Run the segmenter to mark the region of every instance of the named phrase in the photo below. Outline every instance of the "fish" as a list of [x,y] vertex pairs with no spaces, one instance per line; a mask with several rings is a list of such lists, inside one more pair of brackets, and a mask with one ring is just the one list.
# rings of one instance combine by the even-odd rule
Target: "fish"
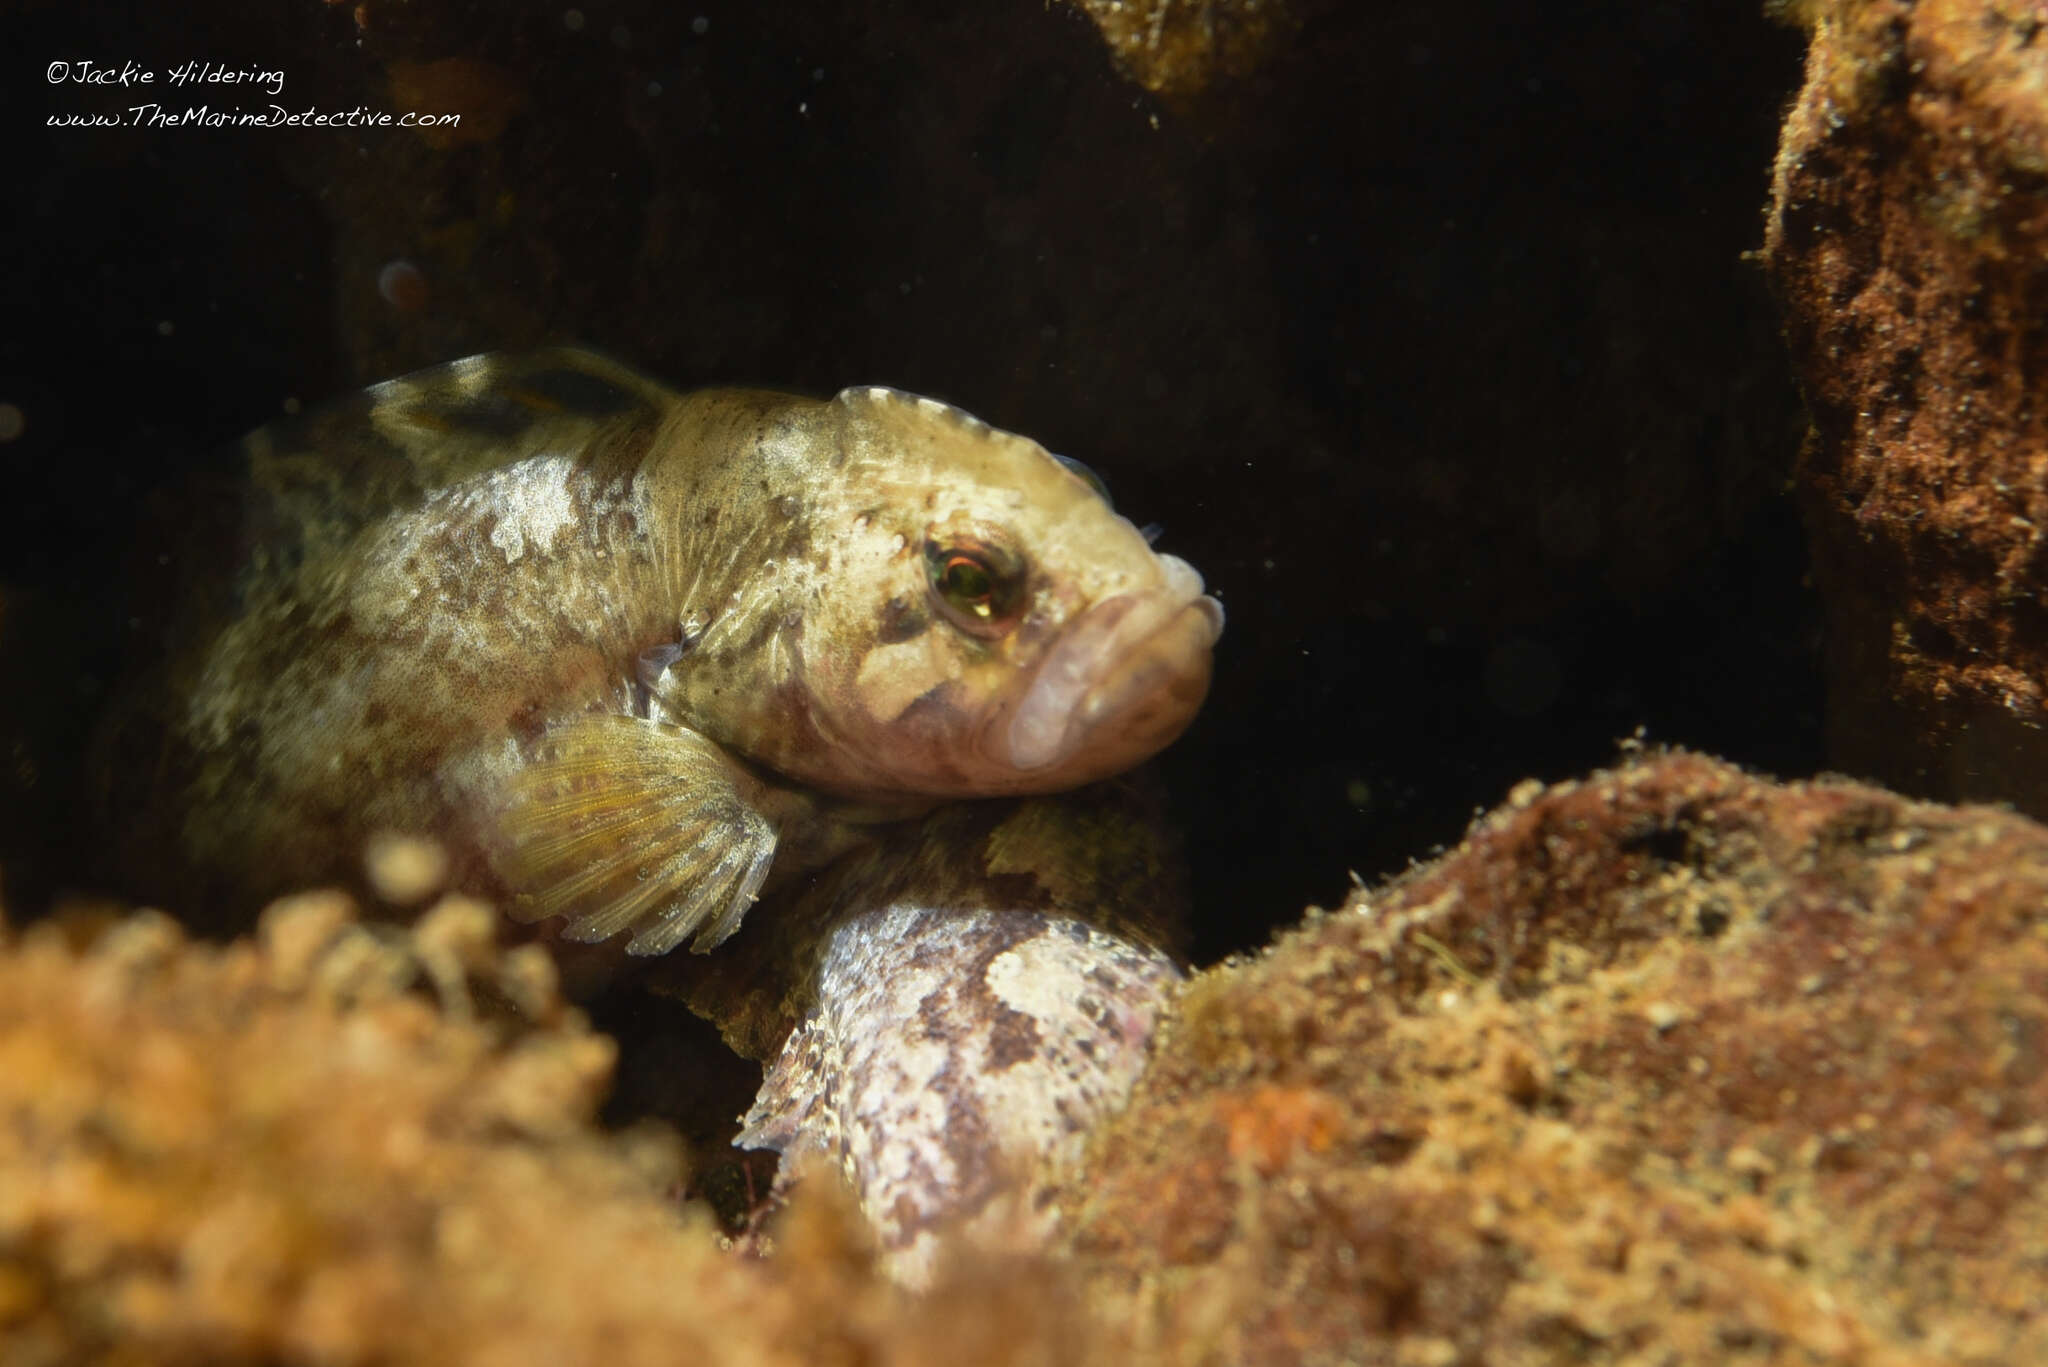
[[342,877],[379,832],[428,835],[450,852],[455,879],[574,942],[618,942],[638,957],[714,949],[762,896],[950,803],[1064,792],[1129,770],[1180,736],[1205,699],[1224,612],[1192,565],[1154,549],[1081,465],[943,402],[876,385],[845,388],[828,399],[739,387],[680,392],[587,349],[473,356],[389,381],[241,441],[225,516],[190,555],[220,564],[166,619],[167,648],[114,710],[96,765],[108,804],[141,801],[123,824],[136,865],[175,864],[246,904],[317,878]]
[[1122,1106],[1145,1066],[1150,1039],[1183,981],[1187,881],[1157,783],[1142,773],[1051,796],[944,805],[837,862],[710,958],[676,955],[649,965],[640,984],[709,1020],[733,1050],[764,1065],[763,1081],[732,1143],[741,1150],[775,1150],[780,1161],[761,1208],[732,1213],[752,1248],[773,1242],[772,1214],[820,1161],[840,1175],[870,1230],[884,1272],[913,1289],[928,1286],[952,1239],[1020,1252],[1044,1247],[1058,1208],[1040,1197],[1050,1181],[1081,1158],[1093,1125]]

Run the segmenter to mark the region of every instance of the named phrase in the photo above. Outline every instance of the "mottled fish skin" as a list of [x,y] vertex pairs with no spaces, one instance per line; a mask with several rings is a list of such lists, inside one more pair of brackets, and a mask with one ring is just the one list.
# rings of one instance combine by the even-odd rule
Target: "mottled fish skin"
[[1123,1104],[1147,1060],[1151,1034],[1184,977],[1172,947],[1184,903],[1184,885],[1154,802],[1140,785],[1124,779],[1059,796],[944,809],[837,864],[788,909],[749,925],[715,961],[672,959],[656,967],[654,982],[718,1024],[734,1047],[769,1066],[736,1143],[782,1154],[775,1190],[779,1198],[814,1155],[841,1173],[873,1230],[886,1267],[904,1284],[925,1285],[948,1238],[968,1236],[983,1246],[1030,1249],[1050,1235],[1054,1208],[1036,1199],[1048,1180],[1081,1156],[1092,1127]]
[[1052,1231],[1053,1211],[1033,1197],[1054,1170],[1081,1157],[1091,1127],[1123,1105],[1143,1068],[1153,1030],[1184,975],[1172,959],[1156,949],[1070,919],[1001,906],[948,907],[898,901],[836,922],[816,979],[819,1003],[774,1062],[736,1143],[779,1150],[787,1176],[802,1172],[797,1160],[814,1153],[835,1164],[866,1215],[890,1272],[911,1287],[928,1284],[945,1237],[962,1235],[1016,1252],[1038,1247]]
[[627,937],[635,953],[708,947],[730,934],[761,889],[858,846],[880,822],[910,819],[946,799],[1062,790],[1127,768],[1172,740],[1199,707],[1222,614],[1185,563],[1157,555],[1088,483],[1035,445],[933,401],[870,387],[819,400],[749,389],[677,393],[589,352],[474,357],[379,385],[329,410],[248,437],[238,572],[181,631],[185,648],[120,711],[103,750],[109,789],[146,791],[152,811],[178,813],[177,856],[249,898],[351,869],[367,835],[386,828],[435,834],[452,846],[463,881],[506,896],[515,915],[564,917],[572,939]]

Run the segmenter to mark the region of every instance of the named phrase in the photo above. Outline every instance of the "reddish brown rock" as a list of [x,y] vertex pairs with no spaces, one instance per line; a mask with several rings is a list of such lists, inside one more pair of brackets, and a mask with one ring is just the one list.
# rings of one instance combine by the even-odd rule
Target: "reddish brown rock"
[[1814,419],[1800,469],[1813,543],[1814,576],[1828,606],[1829,748],[1835,764],[1924,795],[2006,799],[2039,816],[2048,804],[2048,411],[2038,393],[2048,355],[2042,264],[2048,253],[2048,53],[2039,6],[1987,0],[1878,0],[1798,6],[1813,28],[1805,86],[1784,128],[1765,251],[1783,301],[1787,337]]
[[2048,1356],[2048,1210],[2039,1194],[2048,1152],[2048,830],[2007,813],[1921,806],[1847,782],[1776,786],[1699,756],[1673,754],[1546,790],[1527,783],[1449,855],[1290,933],[1255,961],[1218,968],[1194,983],[1131,1109],[1096,1135],[1094,1166],[1067,1196],[1074,1250],[1113,1318],[1146,1309],[1168,1337],[1190,1336],[1237,1362],[2017,1362]]

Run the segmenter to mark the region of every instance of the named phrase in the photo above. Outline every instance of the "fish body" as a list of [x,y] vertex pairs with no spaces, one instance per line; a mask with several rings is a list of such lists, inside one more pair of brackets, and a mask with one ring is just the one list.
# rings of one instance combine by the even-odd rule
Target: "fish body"
[[765,1064],[765,1078],[735,1143],[781,1153],[773,1195],[786,1194],[813,1155],[839,1170],[870,1225],[887,1269],[907,1285],[928,1284],[946,1239],[966,1233],[987,1247],[1038,1248],[1057,1210],[1041,1198],[1047,1180],[1080,1158],[1093,1124],[1122,1106],[1143,1068],[1153,1030],[1184,977],[1174,951],[1186,893],[1174,844],[1145,785],[1124,778],[1057,796],[943,807],[838,862],[712,960],[677,955],[653,969],[653,982],[719,1025],[732,1045]]
[[178,647],[117,715],[102,755],[107,789],[145,791],[177,859],[250,898],[352,868],[368,836],[386,829],[434,835],[450,847],[464,876],[528,919],[561,916],[572,939],[626,938],[633,953],[710,947],[728,936],[765,886],[827,863],[887,827],[957,799],[1063,791],[1130,767],[1175,738],[1201,704],[1222,613],[1190,566],[1154,551],[1090,483],[1037,445],[930,399],[861,387],[824,399],[737,388],[678,393],[599,356],[559,350],[471,358],[382,384],[306,419],[250,435],[226,576],[178,628]]

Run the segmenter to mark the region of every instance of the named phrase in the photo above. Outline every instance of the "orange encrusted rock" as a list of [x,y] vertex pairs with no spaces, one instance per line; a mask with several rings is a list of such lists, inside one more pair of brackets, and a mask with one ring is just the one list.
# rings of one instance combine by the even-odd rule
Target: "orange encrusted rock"
[[941,1279],[950,1295],[912,1303],[878,1276],[852,1214],[821,1181],[794,1202],[772,1263],[724,1252],[707,1211],[674,1203],[679,1151],[666,1131],[601,1132],[594,1123],[615,1051],[533,971],[537,948],[474,952],[472,905],[451,900],[410,936],[362,926],[339,897],[316,893],[272,906],[257,936],[223,947],[189,941],[166,917],[149,912],[96,927],[44,924],[12,937],[0,927],[0,1359],[13,1367],[87,1363],[695,1363],[940,1362],[942,1345],[963,1345],[976,1362],[1084,1361],[1088,1339],[1057,1280],[1034,1263],[952,1260]]

